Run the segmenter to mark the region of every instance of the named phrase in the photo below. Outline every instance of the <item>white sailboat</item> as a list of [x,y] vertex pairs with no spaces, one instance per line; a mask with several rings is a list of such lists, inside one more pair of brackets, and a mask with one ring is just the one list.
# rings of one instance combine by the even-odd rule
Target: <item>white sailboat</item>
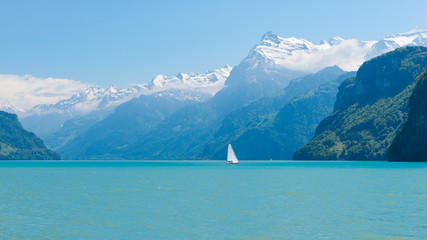
[[230,143],[228,146],[227,160],[227,164],[239,164],[239,162],[237,158],[231,145]]

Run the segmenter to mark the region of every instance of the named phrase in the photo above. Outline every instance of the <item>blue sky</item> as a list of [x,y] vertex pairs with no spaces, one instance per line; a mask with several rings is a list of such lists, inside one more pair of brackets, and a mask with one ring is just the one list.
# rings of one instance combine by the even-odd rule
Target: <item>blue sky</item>
[[272,31],[283,37],[293,36],[306,39],[315,43],[337,36],[362,40],[377,40],[389,34],[406,32],[417,26],[427,29],[427,0],[385,1],[374,0],[366,1],[275,1],[271,0],[255,1],[246,0],[210,1],[82,1],[78,0],[68,1],[8,1],[0,0],[0,74],[29,74],[39,77],[67,78],[104,87],[111,85],[125,87],[129,83],[145,83],[158,74],[175,75],[180,72],[203,72],[221,67],[227,64],[233,66],[238,64],[266,31]]

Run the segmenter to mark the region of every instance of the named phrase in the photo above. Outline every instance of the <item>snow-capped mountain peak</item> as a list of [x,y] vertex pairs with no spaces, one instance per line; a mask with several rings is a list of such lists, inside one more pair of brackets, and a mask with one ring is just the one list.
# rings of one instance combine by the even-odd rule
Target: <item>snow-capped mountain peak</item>
[[110,95],[113,94],[117,94],[118,92],[117,88],[114,86],[110,86],[105,92]]
[[149,83],[147,86],[148,88],[163,87],[165,80],[166,76],[162,74],[155,76]]
[[320,44],[315,44],[304,39],[292,37],[287,38],[283,38],[272,32],[268,32],[263,35],[261,41],[250,51],[248,55],[242,62],[240,66],[247,69],[287,69],[305,72],[316,72],[326,67],[336,65],[344,70],[351,71],[355,70],[366,60],[403,46],[412,45],[416,45],[427,46],[427,31],[419,27],[408,32],[390,35],[378,41],[359,41],[355,39],[344,39],[340,37],[336,37],[332,38],[327,41],[321,41]]
[[427,30],[417,27],[405,33],[395,34],[389,35],[373,44],[372,47],[366,55],[365,58],[367,60],[393,50],[400,47],[413,45],[414,46],[418,45],[419,46],[427,46]]
[[146,89],[146,94],[150,94],[156,92],[168,90],[185,90],[189,91],[202,92],[211,96],[212,96],[223,87],[226,79],[229,75],[232,69],[233,68],[227,65],[224,67],[216,70],[210,71],[203,73],[180,73],[175,76],[170,77],[163,75],[158,75],[152,79],[149,83],[145,84],[139,85],[141,88]]
[[3,111],[11,113],[17,113],[17,114],[25,112],[25,110],[18,107],[15,104],[11,103],[8,99],[0,104],[0,111]]
[[312,43],[304,39],[295,37],[283,38],[272,32],[267,32],[262,38],[260,42],[252,49],[248,55],[242,62],[245,65],[249,68],[255,68],[259,67],[264,68],[278,68],[289,67],[289,69],[306,71],[308,69],[299,69],[298,67],[288,66],[287,62],[295,55],[301,62],[301,55],[308,55],[331,48],[331,45],[340,44],[344,39],[336,37],[327,42],[323,41],[318,45]]
[[267,40],[273,40],[278,38],[278,35],[275,33],[271,31],[267,32],[262,36],[262,41]]
[[267,32],[269,33],[264,34],[260,43],[259,43],[253,48],[251,52],[257,52],[267,57],[271,57],[280,52],[275,52],[271,50],[280,50],[282,54],[290,55],[293,51],[300,50],[309,50],[313,48],[314,44],[306,40],[294,37],[284,38],[280,37],[276,34],[272,32]]
[[338,37],[332,37],[334,38],[330,38],[327,42],[329,45],[334,46],[332,45],[337,45],[346,40],[342,39],[344,38]]
[[388,36],[381,40],[380,41],[392,42],[400,46],[412,44],[415,39],[423,38],[427,38],[427,31],[419,27],[418,27],[405,33],[397,34],[393,34]]
[[424,29],[419,26],[416,26],[415,28],[409,31],[404,33],[392,34],[389,35],[384,38],[394,38],[402,36],[411,37],[411,38],[415,37],[419,35],[423,35],[427,34],[427,30]]
[[190,76],[190,75],[183,73],[179,73],[178,75],[177,73],[177,78],[183,81],[187,80]]

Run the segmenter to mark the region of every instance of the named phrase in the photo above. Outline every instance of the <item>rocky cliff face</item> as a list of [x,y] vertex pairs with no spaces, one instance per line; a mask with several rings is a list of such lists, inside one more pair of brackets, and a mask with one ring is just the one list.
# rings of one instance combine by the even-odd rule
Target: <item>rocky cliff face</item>
[[427,47],[405,47],[383,55],[364,63],[357,72],[356,78],[347,80],[341,84],[337,98],[334,113],[322,120],[316,130],[315,137],[295,153],[293,158],[297,160],[336,160],[340,159],[351,160],[387,160],[387,151],[391,143],[406,121],[408,111],[407,102],[417,77],[427,65]]
[[337,96],[337,100],[335,106],[335,110],[343,107],[347,107],[357,102],[362,103],[375,100],[381,98],[386,98],[395,95],[403,90],[407,86],[412,83],[417,76],[422,70],[423,66],[411,64],[411,61],[403,61],[401,60],[407,58],[408,51],[414,51],[412,61],[416,61],[420,58],[424,58],[424,55],[417,55],[425,48],[413,47],[407,47],[405,51],[402,50],[387,54],[385,54],[375,59],[375,61],[368,61],[363,64],[358,71],[356,79],[347,81],[341,85]]
[[397,135],[390,148],[389,155],[389,161],[427,161],[427,67],[419,77],[419,78],[410,98],[408,119],[401,132]]

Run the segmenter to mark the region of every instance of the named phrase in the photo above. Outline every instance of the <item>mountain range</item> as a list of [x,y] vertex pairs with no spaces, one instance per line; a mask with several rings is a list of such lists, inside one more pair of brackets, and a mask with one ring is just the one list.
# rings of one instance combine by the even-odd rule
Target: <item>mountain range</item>
[[[80,158],[149,159],[220,159],[227,142],[236,141],[235,149],[244,158],[250,158],[254,156],[258,159],[275,158],[280,159],[291,158],[293,152],[309,140],[313,135],[318,122],[333,110],[334,98],[338,85],[343,78],[333,84],[332,82],[345,72],[338,67],[326,69],[315,74],[307,75],[311,70],[294,69],[284,60],[305,54],[329,57],[327,52],[343,44],[348,44],[354,41],[336,38],[318,45],[310,44],[305,40],[292,38],[284,39],[272,33],[267,33],[262,38],[261,42],[254,47],[246,58],[237,66],[233,68],[222,89],[211,98],[205,101],[187,105],[176,110],[155,125],[148,131],[136,128],[139,133],[127,140],[126,135],[122,135],[123,140],[115,141],[116,145],[111,146],[107,143],[114,139],[121,138],[111,128],[105,127],[95,131],[90,128],[83,135],[83,139],[78,138],[71,144],[66,144],[57,151],[67,158]],[[259,136],[253,131],[273,132],[281,128],[273,119],[278,116],[277,122],[286,122],[284,117],[289,110],[280,111],[292,98],[301,97],[300,101],[305,98],[301,96],[308,91],[316,88],[327,82],[331,82],[327,91],[323,88],[317,90],[326,94],[312,99],[312,103],[325,99],[328,103],[321,106],[316,106],[306,111],[300,111],[302,115],[315,111],[321,107],[322,111],[317,113],[309,121],[309,126],[300,126],[302,134],[294,134],[295,138],[290,138],[285,141],[295,143],[286,153],[276,150],[272,156],[263,156],[257,155],[250,151],[245,151],[239,146],[239,142],[247,144],[250,138],[255,146],[257,141],[253,141],[253,136]],[[365,54],[384,51],[374,42],[358,42],[358,46],[364,49]],[[128,128],[127,118],[119,117],[127,114],[114,112],[110,115],[121,121],[124,128]],[[398,40],[403,36],[421,36],[425,33],[421,30],[393,36]],[[109,146],[112,151],[93,153],[90,149],[102,149],[102,146]],[[104,141],[99,141],[95,134],[87,134],[93,132],[105,132]],[[268,136],[276,139],[277,149],[284,144],[280,137]],[[96,126],[109,126],[107,117]],[[272,102],[280,102],[269,112]],[[87,144],[91,147],[86,148],[80,144],[73,144],[78,142]],[[272,93],[282,97],[271,98]],[[283,89],[283,94],[277,93],[278,89]],[[246,126],[256,126],[254,131]],[[259,100],[259,107],[254,107],[258,103],[251,104]],[[266,128],[260,128],[261,124],[265,124]],[[261,110],[252,112],[253,108]],[[280,136],[287,133],[276,133]],[[234,123],[234,127],[230,127],[230,123]],[[297,104],[296,99],[292,104]]]
[[93,87],[89,88],[82,92],[79,92],[54,104],[40,104],[25,112],[20,112],[22,123],[24,127],[34,132],[43,138],[45,138],[54,133],[60,131],[66,121],[75,118],[80,118],[87,115],[89,119],[99,120],[111,113],[119,105],[141,95],[151,95],[172,97],[183,100],[190,99],[197,101],[203,101],[211,97],[224,86],[224,82],[230,73],[231,67],[227,65],[223,68],[201,74],[191,73],[190,74],[180,73],[176,76],[170,77],[163,75],[158,75],[149,82],[144,84],[134,85],[125,89],[118,89],[113,86],[106,89]]
[[[227,142],[234,142],[236,151],[244,159],[259,158],[289,159],[293,152],[310,140],[318,123],[329,114],[341,106],[349,95],[343,94],[342,86],[351,86],[355,80],[353,71],[366,61],[382,54],[403,46],[427,45],[427,31],[417,28],[406,33],[390,35],[378,41],[361,41],[336,37],[318,44],[314,44],[306,40],[297,38],[282,38],[271,32],[264,34],[260,42],[251,49],[247,57],[234,67],[227,66],[220,69],[200,74],[193,73],[189,74],[181,73],[173,77],[158,75],[146,84],[137,84],[125,89],[111,87],[107,89],[92,87],[48,104],[39,104],[35,101],[31,108],[15,99],[0,100],[0,108],[17,112],[24,127],[34,132],[45,140],[46,144],[67,159],[221,159]],[[266,142],[271,142],[270,154],[259,154],[257,147]],[[335,103],[335,95],[338,91],[338,99]],[[53,94],[46,90],[45,95]]]

